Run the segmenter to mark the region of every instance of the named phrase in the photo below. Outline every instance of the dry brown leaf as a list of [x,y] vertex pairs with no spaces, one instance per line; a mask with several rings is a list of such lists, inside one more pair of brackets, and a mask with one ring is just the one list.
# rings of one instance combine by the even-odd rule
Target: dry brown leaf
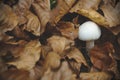
[[78,80],[111,80],[113,76],[110,75],[110,74],[103,72],[91,72],[89,73],[80,73],[80,79]]
[[69,22],[60,22],[57,24],[57,28],[61,33],[62,35],[72,40],[76,39],[78,36],[78,28],[75,28],[75,25],[73,23]]
[[50,18],[50,13],[49,15],[50,9],[50,0],[35,0],[33,4],[32,2],[32,6],[34,11],[37,15],[40,21],[41,27],[41,31],[40,32],[41,34],[45,31],[46,25],[48,22]]
[[30,70],[34,67],[36,63],[39,59],[40,58],[41,46],[40,48],[41,45],[39,41],[38,40],[35,40],[31,41],[25,45],[24,44],[23,50],[22,50],[19,52],[20,56],[17,60],[10,62],[7,63],[7,64],[16,66],[18,69]]
[[42,80],[76,80],[76,75],[71,72],[73,71],[71,71],[67,62],[62,62],[62,64],[59,70],[55,71],[53,71],[49,69],[45,72],[41,79]]
[[118,69],[117,71],[117,63],[113,56],[114,54],[114,48],[112,44],[108,42],[100,46],[97,46],[92,49],[91,49],[90,53],[90,57],[91,61],[92,62],[94,67],[102,71],[109,71],[114,73],[117,79],[118,78],[119,78],[118,74],[119,75]]
[[33,34],[37,36],[40,36],[40,23],[38,18],[36,17],[38,16],[36,16],[32,13],[29,11],[25,11],[27,12],[26,15],[27,22],[26,25],[25,25],[23,30],[25,30],[32,33]]
[[34,0],[19,0],[17,4],[15,6],[19,9],[26,11],[27,10],[31,7],[31,3],[32,4]]
[[120,7],[120,3],[119,1],[115,7],[111,6],[113,5],[109,2],[108,3],[101,6],[101,8],[103,12],[108,23],[110,27],[117,27],[115,26],[120,25],[120,9],[119,11]]
[[4,59],[6,62],[6,60],[9,61],[11,61],[12,58],[16,58],[20,56],[21,54],[18,52],[22,51],[24,46],[24,45],[28,42],[24,41],[21,40],[17,42],[13,41],[14,42],[10,41],[12,42],[0,43],[1,47],[0,45],[0,56],[5,58]]
[[108,24],[105,18],[100,14],[96,11],[96,10],[100,2],[100,0],[90,0],[92,1],[86,0],[80,0],[74,5],[76,6],[72,6],[74,7],[69,11],[71,12],[75,12],[84,16],[92,20],[100,25],[107,26]]
[[12,32],[13,36],[18,39],[29,40],[30,40],[30,36],[25,33],[25,31],[24,31],[18,26],[14,28]]
[[64,37],[58,36],[53,36],[47,39],[48,44],[53,50],[55,52],[60,53],[58,54],[63,55],[61,53],[66,49],[70,48],[70,46],[74,44],[74,41],[68,39]]
[[81,66],[82,66],[82,64],[86,66],[87,68],[88,66],[88,65],[84,57],[80,51],[76,48],[73,48],[69,50],[67,55],[66,55],[68,59],[68,61],[72,69],[78,74],[79,74]]
[[45,60],[44,65],[45,63],[44,68],[48,69],[46,68],[57,69],[60,65],[60,56],[55,52],[49,52],[46,57]]
[[7,70],[7,66],[1,58],[0,56],[0,73],[1,73]]
[[120,47],[120,31],[119,34],[117,36],[117,41]]
[[0,80],[36,80],[30,77],[29,76],[29,72],[28,71],[20,70],[10,70],[6,71],[0,74]]
[[2,3],[0,3],[0,17],[1,15],[0,20],[0,27],[1,25],[0,29],[3,33],[4,32],[11,30],[15,27],[17,26],[18,22],[16,14],[13,12],[12,8],[7,5],[6,5]]
[[44,60],[45,59],[48,53],[52,51],[51,47],[50,46],[46,46],[42,45],[41,48],[41,56]]
[[13,6],[13,9],[17,16],[18,16],[19,24],[20,25],[21,25],[27,22],[27,20],[25,16],[26,12],[27,11],[28,11],[31,6],[31,4],[32,4],[34,0],[18,0],[18,3],[17,4]]
[[12,37],[5,34],[5,32],[10,31],[17,26],[18,22],[18,18],[14,12],[13,13],[12,8],[7,5],[6,5],[2,3],[0,3],[0,17],[1,15],[0,20],[0,41],[3,40],[1,41],[6,41],[10,39],[11,37],[12,39]]
[[72,48],[70,52],[69,52],[67,56],[69,59],[73,59],[78,63],[85,64],[83,65],[88,66],[88,64],[87,64],[85,59],[83,55],[80,51],[81,50],[79,50],[76,48]]
[[75,0],[57,0],[57,4],[55,8],[50,12],[50,17],[51,15],[50,19],[51,17],[50,22],[50,23],[54,25],[55,24],[67,13],[68,13],[68,12],[75,2]]
[[[98,8],[98,6],[101,1],[102,0],[90,0],[92,1],[84,0],[79,0],[77,3],[77,5],[75,5],[76,9],[75,7],[76,11],[78,8],[82,9],[80,8],[86,9],[90,9],[97,10]],[[76,6],[78,5],[79,3],[79,6]]]
[[110,31],[115,35],[119,34],[120,32],[120,25],[117,26],[109,28]]

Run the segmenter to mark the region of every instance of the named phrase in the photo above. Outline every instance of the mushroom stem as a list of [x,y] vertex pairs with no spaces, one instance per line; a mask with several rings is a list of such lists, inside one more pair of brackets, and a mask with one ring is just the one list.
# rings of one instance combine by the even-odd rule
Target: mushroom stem
[[88,51],[92,48],[94,47],[94,40],[91,40],[86,42],[86,47]]

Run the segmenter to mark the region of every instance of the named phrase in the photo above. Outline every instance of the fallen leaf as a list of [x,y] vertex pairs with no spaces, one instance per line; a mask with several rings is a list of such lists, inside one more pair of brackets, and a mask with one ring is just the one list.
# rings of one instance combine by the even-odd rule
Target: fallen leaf
[[91,0],[93,1],[85,0],[79,0],[71,9],[70,11],[71,13],[75,12],[84,16],[99,24],[100,25],[106,26],[107,28],[108,24],[105,18],[103,17],[105,16],[103,16],[96,11],[98,6],[100,2],[100,0]]
[[69,50],[66,56],[68,59],[68,61],[72,69],[78,74],[79,74],[81,66],[82,66],[82,64],[86,66],[87,68],[88,66],[88,65],[82,53],[76,48],[73,48]]
[[119,11],[120,7],[120,3],[119,1],[115,7],[111,6],[113,5],[109,2],[108,3],[101,6],[101,8],[107,21],[109,25],[109,27],[114,27],[118,25],[120,25],[120,14],[119,16],[120,13],[120,9]]
[[30,8],[32,3],[33,3],[34,0],[19,0],[18,3],[19,4],[14,5],[19,9],[21,9],[25,11],[29,9]]
[[8,69],[7,66],[1,58],[0,56],[0,73],[1,73],[7,70]]
[[13,6],[13,9],[16,14],[18,17],[19,25],[25,24],[27,21],[26,16],[25,18],[26,11],[28,11],[31,6],[31,4],[32,4],[34,0],[18,0],[18,3],[17,4]]
[[117,40],[120,47],[120,32],[117,36]]
[[111,80],[113,76],[105,72],[91,72],[89,73],[80,73],[80,79],[78,80]]
[[75,2],[75,0],[58,0],[55,8],[52,9],[50,13],[50,18],[49,23],[50,21],[51,25],[55,25],[64,15],[68,13],[70,9],[73,5]]
[[10,39],[11,38],[13,38],[5,33],[8,31],[14,30],[12,29],[14,28],[17,26],[18,22],[18,18],[14,12],[13,12],[12,8],[7,5],[6,5],[2,3],[0,3],[0,17],[1,15],[0,20],[0,41],[6,41]]
[[16,27],[12,30],[12,34],[15,38],[25,40],[30,40],[30,36],[26,33],[24,33],[26,32],[22,30],[21,27],[18,26]]
[[46,57],[45,60],[44,64],[44,68],[46,68],[46,69],[50,67],[51,69],[55,69],[59,68],[60,64],[60,59],[61,57],[55,52],[49,52]]
[[25,26],[23,27],[24,29],[22,30],[25,30],[29,32],[30,32],[36,36],[40,36],[40,26],[41,28],[40,23],[38,17],[34,15],[34,14],[29,11],[27,11],[26,16],[27,22]]
[[75,25],[73,23],[69,22],[60,22],[57,24],[57,28],[61,33],[62,35],[72,40],[76,39],[78,35],[78,28],[75,28]]
[[76,75],[71,72],[73,71],[71,71],[67,62],[62,62],[60,69],[56,71],[51,71],[53,70],[49,69],[46,71],[45,72],[41,79],[42,80],[76,80]]
[[116,78],[119,78],[118,74],[119,76],[119,73],[117,69],[117,63],[113,56],[114,54],[114,48],[112,44],[108,42],[104,43],[103,45],[94,47],[95,48],[91,49],[90,54],[90,58],[93,65],[93,66],[101,71],[106,71],[114,73]]
[[[36,79],[32,79],[30,76],[29,78],[29,72],[28,71],[20,70],[10,70],[6,71],[0,74],[0,80],[34,80]],[[11,73],[12,73],[12,74],[11,75]]]
[[55,52],[60,53],[58,54],[62,55],[62,52],[66,49],[70,48],[71,45],[74,44],[74,41],[64,38],[66,37],[57,36],[53,36],[47,39],[48,44],[53,50]]
[[35,65],[38,60],[39,60],[40,56],[41,48],[40,47],[41,45],[39,41],[38,40],[34,40],[29,42],[25,45],[24,44],[23,50],[22,50],[19,52],[20,56],[17,60],[10,62],[7,63],[7,64],[16,66],[18,69],[31,70]]
[[46,25],[48,22],[50,18],[50,12],[49,14],[50,10],[50,0],[35,0],[32,4],[33,9],[34,11],[37,15],[40,21],[41,27],[40,33],[42,34],[45,30],[46,29]]

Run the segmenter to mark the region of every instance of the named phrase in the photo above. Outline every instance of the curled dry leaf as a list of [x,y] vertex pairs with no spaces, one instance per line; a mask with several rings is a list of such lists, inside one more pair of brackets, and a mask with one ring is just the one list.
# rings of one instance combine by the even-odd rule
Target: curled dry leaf
[[19,0],[17,6],[16,4],[17,8],[24,10],[28,10],[31,6],[31,4],[32,4],[34,0]]
[[6,40],[10,39],[11,37],[5,34],[5,32],[10,31],[17,26],[18,22],[18,19],[16,15],[12,10],[12,8],[7,5],[6,5],[2,3],[0,3],[0,17],[1,15],[0,20],[0,41],[3,40],[3,41]]
[[[29,72],[28,71],[20,70],[10,70],[6,71],[0,74],[0,80],[35,80],[33,79],[30,77],[29,76]],[[11,73],[12,73],[12,74],[11,75]]]
[[83,64],[84,65],[87,67],[88,67],[88,65],[84,57],[80,51],[76,48],[72,48],[68,53],[66,56],[67,56],[68,60],[69,63],[72,69],[78,74],[79,74],[81,65]]
[[44,65],[45,63],[44,68],[48,69],[46,68],[57,69],[60,65],[60,56],[55,52],[49,52],[45,59]]
[[67,56],[69,59],[73,59],[78,63],[85,64],[83,65],[88,66],[88,64],[87,64],[85,59],[83,55],[80,51],[81,50],[79,50],[76,48],[72,48],[68,54]]
[[80,80],[111,80],[112,79],[112,75],[109,74],[105,72],[92,72],[88,73],[80,73]]
[[11,61],[11,59],[19,57],[21,54],[18,52],[22,51],[24,46],[27,42],[25,41],[21,41],[23,40],[16,42],[12,42],[0,43],[1,47],[0,45],[0,56],[3,57],[4,60],[7,61]]
[[28,31],[37,36],[40,36],[40,23],[38,18],[36,17],[38,16],[36,16],[32,13],[29,11],[27,11],[26,16],[27,22],[25,26],[24,24],[24,29],[22,29]]
[[120,9],[119,11],[120,7],[120,3],[119,1],[115,7],[111,5],[113,4],[110,3],[111,0],[106,4],[102,5],[101,8],[103,12],[108,23],[110,27],[114,27],[118,25],[120,25]]
[[[118,3],[114,2],[117,0],[109,0],[106,2],[105,0],[104,3],[101,7],[102,10],[108,23],[109,23],[109,29],[115,34],[113,35],[117,35],[120,31],[120,14],[119,16],[120,12],[120,9],[119,11],[120,6],[120,2],[116,2]],[[106,5],[107,5],[107,6],[106,7]]]
[[15,38],[19,39],[30,40],[30,36],[25,33],[26,32],[22,30],[21,27],[18,26],[16,27],[12,30],[12,34]]
[[34,0],[18,0],[18,3],[17,4],[13,6],[13,9],[16,14],[18,17],[19,25],[21,25],[27,22],[27,20],[25,16],[26,12],[27,11],[28,11],[31,6],[31,4],[32,4]]
[[64,37],[58,36],[53,36],[47,39],[48,44],[53,50],[55,52],[60,53],[58,54],[62,55],[62,52],[66,49],[70,48],[70,46],[74,44],[74,41],[68,39]]
[[41,56],[44,60],[45,59],[48,53],[52,51],[52,48],[50,46],[46,46],[42,45],[41,48]]
[[117,79],[118,78],[119,78],[118,74],[119,76],[119,73],[117,69],[117,63],[113,56],[114,52],[114,49],[112,44],[108,42],[109,43],[106,43],[100,46],[97,46],[92,49],[91,48],[90,54],[90,58],[92,62],[94,67],[102,71],[109,71],[114,73]]
[[[80,0],[76,3],[78,3],[76,6],[75,4],[76,8],[74,9],[77,10],[78,8],[82,9],[80,8],[86,9],[90,9],[97,10],[98,8],[98,6],[101,1],[102,0],[90,0],[92,1],[84,0]],[[77,7],[78,4],[80,5],[78,6]]]
[[117,40],[120,47],[120,31],[118,35],[117,36]]
[[0,56],[0,73],[1,73],[7,70],[7,65],[5,64],[1,58]]
[[72,40],[76,39],[78,35],[78,28],[75,28],[75,25],[73,23],[69,22],[60,22],[57,24],[57,28],[61,33],[62,35]]
[[120,32],[120,25],[113,27],[109,28],[109,29],[114,35],[118,35]]
[[35,0],[33,4],[32,2],[32,6],[34,11],[37,15],[40,21],[41,27],[41,32],[40,30],[41,34],[45,31],[46,25],[48,22],[50,18],[50,13],[49,15],[50,9],[50,0]]
[[71,71],[67,62],[62,62],[60,69],[56,71],[51,71],[53,70],[49,69],[46,71],[41,79],[42,80],[76,80],[76,75],[71,72],[73,71]]
[[68,12],[75,2],[75,0],[57,0],[57,4],[55,8],[50,12],[50,17],[51,15],[50,19],[51,17],[50,22],[50,23],[54,25],[55,24],[67,13],[68,13]]
[[99,4],[101,0],[90,0],[92,1],[86,0],[80,0],[71,8],[70,12],[75,12],[84,16],[92,20],[100,25],[107,26],[108,24],[105,18],[100,14],[96,11]]
[[36,63],[39,59],[40,58],[41,46],[40,48],[41,45],[39,41],[38,40],[34,40],[29,42],[23,46],[23,50],[19,51],[20,56],[17,60],[10,62],[7,63],[7,64],[16,66],[18,69],[30,70],[34,67]]

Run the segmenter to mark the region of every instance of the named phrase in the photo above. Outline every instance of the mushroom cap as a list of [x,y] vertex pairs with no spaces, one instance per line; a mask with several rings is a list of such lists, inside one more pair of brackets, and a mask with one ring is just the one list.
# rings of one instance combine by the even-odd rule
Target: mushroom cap
[[86,22],[81,25],[80,25],[78,33],[78,37],[79,39],[84,41],[97,40],[101,35],[101,31],[97,24],[91,21],[88,21]]

